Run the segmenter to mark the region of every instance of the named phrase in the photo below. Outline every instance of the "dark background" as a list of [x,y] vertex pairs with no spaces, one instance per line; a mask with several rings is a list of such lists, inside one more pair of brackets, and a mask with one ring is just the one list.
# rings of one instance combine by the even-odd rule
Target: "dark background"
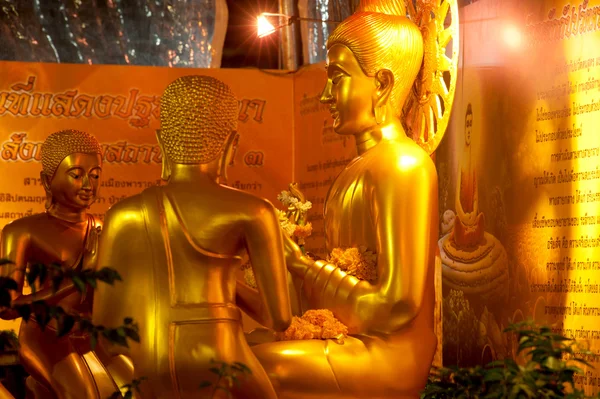
[[256,17],[262,12],[278,12],[278,0],[227,0],[229,11],[229,20],[227,33],[223,50],[221,68],[235,68],[254,67],[266,69],[277,69],[279,56],[279,36],[277,32],[267,37],[260,39],[256,36]]

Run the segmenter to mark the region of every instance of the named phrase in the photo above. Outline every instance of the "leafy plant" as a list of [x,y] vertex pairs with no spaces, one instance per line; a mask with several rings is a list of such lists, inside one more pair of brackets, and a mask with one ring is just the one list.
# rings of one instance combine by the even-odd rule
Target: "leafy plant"
[[213,398],[219,390],[226,392],[229,399],[233,396],[231,391],[234,386],[239,386],[240,382],[239,376],[252,375],[250,368],[244,364],[239,362],[235,362],[231,364],[211,359],[211,363],[216,365],[216,367],[212,367],[208,370],[218,376],[217,380],[213,383],[204,380],[200,385],[200,389],[204,389],[211,388],[211,394],[210,398]]
[[[121,387],[121,390],[114,392],[108,399],[117,399],[121,398],[126,399],[132,399],[134,392],[141,393],[140,386],[143,381],[147,379],[146,377],[141,377],[141,378],[133,380],[130,384],[126,384]],[[125,393],[120,391],[125,389]]]
[[575,341],[555,333],[548,327],[538,327],[530,321],[510,325],[504,332],[516,334],[519,343],[517,356],[522,355],[525,359],[524,364],[519,364],[512,359],[492,362],[485,366],[478,366],[470,368],[461,368],[457,366],[435,369],[432,374],[425,389],[421,395],[421,399],[474,398],[482,399],[503,398],[527,399],[532,398],[563,398],[576,399],[585,398],[584,392],[575,387],[575,374],[583,372],[578,365],[590,366],[580,355],[588,356],[593,355],[590,351],[580,348]]
[[[0,309],[6,313],[10,313],[23,318],[24,322],[28,322],[32,318],[44,329],[52,320],[56,320],[58,336],[63,336],[72,331],[76,325],[80,331],[90,333],[92,350],[96,346],[99,336],[105,337],[109,342],[123,346],[128,347],[128,339],[139,342],[139,336],[138,325],[130,318],[125,318],[122,326],[111,328],[93,324],[89,318],[77,314],[67,313],[62,307],[50,304],[44,300],[35,301],[29,304],[16,304],[12,303],[10,292],[18,290],[18,283],[10,277],[0,277]],[[25,270],[25,279],[32,288],[32,292],[35,293],[36,281],[40,286],[50,281],[53,292],[57,292],[64,280],[73,280],[74,288],[83,295],[87,295],[88,287],[96,288],[99,281],[112,285],[116,281],[121,281],[121,277],[115,270],[108,268],[103,268],[97,271],[88,269],[84,270],[64,269],[58,264],[49,265],[35,264]],[[0,348],[14,347],[14,332],[2,331],[0,335]],[[9,260],[1,259],[0,266],[12,264]]]

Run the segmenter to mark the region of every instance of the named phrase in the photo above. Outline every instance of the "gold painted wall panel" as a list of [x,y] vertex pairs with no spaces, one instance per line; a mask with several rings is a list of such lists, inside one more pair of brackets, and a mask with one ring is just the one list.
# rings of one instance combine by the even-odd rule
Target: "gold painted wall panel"
[[[451,128],[438,152],[437,159],[440,182],[441,248],[443,260],[444,320],[444,363],[464,366],[513,355],[517,346],[500,332],[511,322],[532,318],[568,336],[587,341],[595,354],[600,352],[600,151],[600,1],[519,0],[503,1],[482,0],[464,8],[461,20],[462,66]],[[597,371],[586,370],[586,376],[577,377],[589,393],[598,391]]]

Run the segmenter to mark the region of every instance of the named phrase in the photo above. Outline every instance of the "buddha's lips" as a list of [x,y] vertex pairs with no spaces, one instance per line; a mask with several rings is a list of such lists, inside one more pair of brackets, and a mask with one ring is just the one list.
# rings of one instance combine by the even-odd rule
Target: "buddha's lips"
[[79,194],[78,196],[81,200],[88,201],[92,199],[93,199],[94,196],[90,194]]

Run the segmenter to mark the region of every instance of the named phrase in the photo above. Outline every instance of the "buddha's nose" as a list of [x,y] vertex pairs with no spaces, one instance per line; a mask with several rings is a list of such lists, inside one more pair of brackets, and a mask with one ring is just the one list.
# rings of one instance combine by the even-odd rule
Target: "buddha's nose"
[[328,80],[326,85],[321,94],[320,98],[320,102],[324,104],[328,104],[332,102],[333,101],[333,97],[331,93],[331,88],[332,86],[331,81]]
[[82,181],[82,189],[85,190],[91,190],[92,188],[90,183],[90,179],[89,176],[85,175],[84,174]]

